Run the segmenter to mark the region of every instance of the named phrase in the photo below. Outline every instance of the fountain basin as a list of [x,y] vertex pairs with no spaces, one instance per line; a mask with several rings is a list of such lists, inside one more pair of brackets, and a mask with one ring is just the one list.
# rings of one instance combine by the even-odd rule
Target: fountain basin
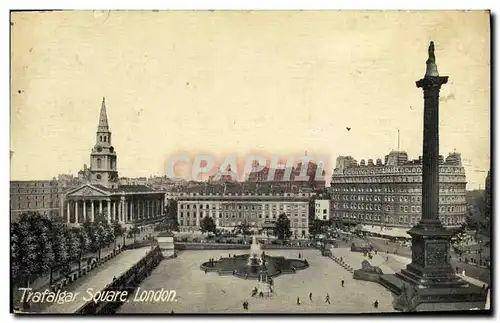
[[216,272],[220,275],[231,275],[245,279],[258,279],[260,271],[265,268],[269,277],[276,277],[282,274],[292,274],[299,270],[306,269],[309,265],[306,260],[294,259],[288,259],[284,257],[275,257],[267,255],[264,255],[264,265],[255,266],[249,265],[251,258],[250,254],[245,254],[241,255],[236,255],[232,257],[221,258],[212,262],[209,261],[204,263],[200,266],[201,270],[209,272]]

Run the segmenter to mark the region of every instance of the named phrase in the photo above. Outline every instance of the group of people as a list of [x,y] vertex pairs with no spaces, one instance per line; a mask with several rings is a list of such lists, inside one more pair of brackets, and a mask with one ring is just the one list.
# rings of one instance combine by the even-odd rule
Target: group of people
[[[325,297],[325,303],[331,304],[330,301],[330,297],[328,293],[327,293]],[[300,298],[297,295],[296,304],[299,305],[301,304]],[[312,299],[313,295],[311,291],[309,294],[309,299],[312,303]]]

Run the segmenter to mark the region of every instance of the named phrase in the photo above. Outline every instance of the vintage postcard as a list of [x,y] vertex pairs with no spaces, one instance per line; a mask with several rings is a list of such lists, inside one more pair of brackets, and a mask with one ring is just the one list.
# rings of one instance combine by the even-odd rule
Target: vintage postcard
[[490,313],[491,252],[490,97],[490,12],[486,11],[93,11],[11,11],[10,214],[11,313],[19,314],[229,314],[283,313],[288,314],[434,312]]

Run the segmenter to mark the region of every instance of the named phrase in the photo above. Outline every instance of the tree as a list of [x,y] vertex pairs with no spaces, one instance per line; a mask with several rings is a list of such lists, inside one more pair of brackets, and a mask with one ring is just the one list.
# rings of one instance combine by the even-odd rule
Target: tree
[[278,239],[283,240],[289,239],[292,234],[291,230],[290,229],[290,221],[284,212],[280,214],[276,222],[274,233],[278,238]]
[[114,221],[113,223],[112,221],[112,226],[115,239],[114,240],[114,249],[116,249],[116,238],[120,236],[124,236],[125,232],[124,228],[122,226],[118,221]]
[[252,232],[250,228],[250,226],[246,220],[244,220],[241,224],[237,225],[236,230],[237,234],[241,234],[246,237],[247,236],[252,234]]
[[86,252],[90,251],[91,243],[90,237],[85,229],[86,228],[80,227],[78,231],[78,238],[80,242],[80,248],[78,265],[79,267],[78,269],[80,272],[81,268],[81,261],[83,256]]
[[116,248],[116,238],[114,228],[113,226],[108,224],[109,223],[105,223],[104,226],[105,230],[105,234],[104,241],[105,246],[109,246],[112,243],[114,243],[114,248]]
[[11,278],[13,282],[16,287],[18,285],[19,273],[21,272],[22,264],[20,257],[21,257],[22,252],[20,244],[23,237],[21,236],[19,224],[15,222],[11,224]]
[[209,232],[211,232],[215,234],[216,230],[216,226],[215,222],[213,218],[208,216],[205,216],[200,222],[200,228],[202,233]]
[[65,237],[67,242],[68,260],[69,270],[70,272],[72,268],[71,265],[73,261],[77,261],[80,262],[80,258],[81,250],[79,235],[78,233],[79,229],[77,228],[73,228],[69,230],[65,230]]
[[177,213],[178,205],[177,200],[171,199],[167,201],[165,223],[165,229],[173,231],[178,231],[179,229],[179,225],[177,219]]
[[51,240],[52,223],[50,219],[46,216],[42,216],[38,213],[31,214],[32,219],[31,224],[31,231],[33,235],[37,238],[37,262],[38,266],[36,274],[42,274],[49,271],[53,265],[54,261],[54,255]]
[[68,230],[61,224],[55,224],[53,228],[51,235],[52,244],[53,246],[54,258],[55,260],[53,265],[51,268],[49,275],[49,284],[52,285],[53,275],[53,269],[58,268],[62,269],[63,271],[67,271],[67,265],[69,261],[68,245],[67,243],[65,231]]
[[314,219],[311,225],[310,226],[310,234],[314,237],[312,238],[316,238],[316,236],[324,233],[325,231],[325,226],[327,226],[329,222],[325,221]]
[[136,235],[140,233],[140,230],[137,225],[134,225],[133,227],[129,229],[129,233],[133,236],[134,240],[134,244],[136,241]]
[[107,236],[106,227],[105,229],[104,223],[101,222],[96,224],[96,229],[94,233],[94,238],[95,248],[97,249],[98,253],[98,260],[102,259],[101,258],[101,251],[103,247],[105,247],[107,240],[106,241]]

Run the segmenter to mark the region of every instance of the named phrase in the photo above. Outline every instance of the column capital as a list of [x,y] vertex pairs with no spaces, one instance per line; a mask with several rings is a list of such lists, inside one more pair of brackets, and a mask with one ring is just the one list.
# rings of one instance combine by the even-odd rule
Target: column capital
[[423,90],[427,90],[438,89],[444,84],[447,84],[449,76],[427,76],[422,79],[418,80],[416,83],[417,88],[423,88]]

